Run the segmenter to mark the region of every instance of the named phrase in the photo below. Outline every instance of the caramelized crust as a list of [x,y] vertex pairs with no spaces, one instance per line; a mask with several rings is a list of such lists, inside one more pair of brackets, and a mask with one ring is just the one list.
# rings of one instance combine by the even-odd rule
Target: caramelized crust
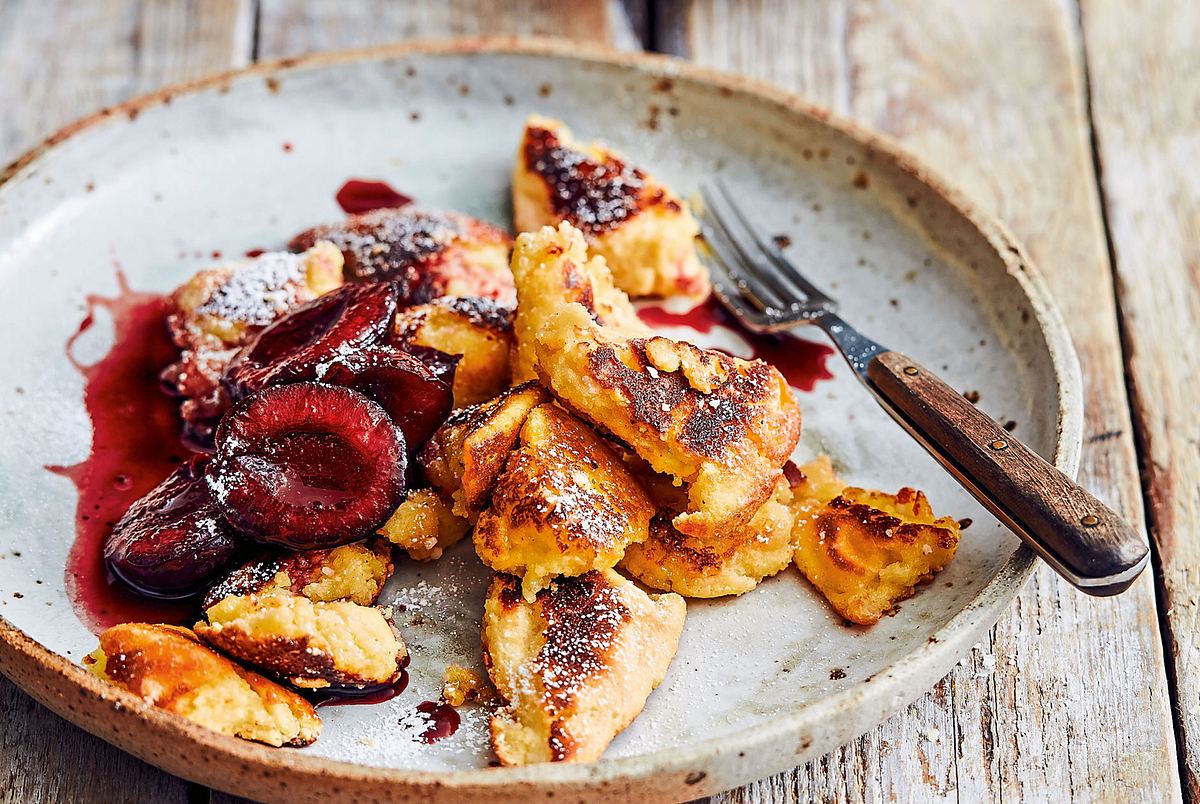
[[199,271],[173,292],[167,324],[173,340],[180,349],[180,359],[161,373],[163,388],[181,399],[181,412],[188,435],[200,444],[209,443],[216,421],[231,403],[220,382],[224,370],[238,349],[274,320],[342,284],[342,258],[337,249],[327,242],[315,242],[302,254],[270,252],[251,259],[228,263]]
[[839,484],[826,458],[801,468],[806,479],[795,488],[797,516],[793,533],[796,548],[794,558],[797,567],[843,617],[858,624],[871,625],[894,608],[896,603],[914,594],[917,584],[926,582],[947,565],[955,553],[960,536],[959,524],[951,517],[936,518],[923,492],[903,487],[895,495],[849,487],[833,491]]
[[648,587],[677,593],[686,597],[705,598],[742,594],[754,588],[765,578],[776,574],[786,568],[793,558],[792,529],[794,516],[790,506],[792,494],[785,480],[780,479],[772,496],[759,508],[742,533],[733,538],[716,543],[707,542],[681,533],[672,526],[670,513],[660,514],[651,522],[649,538],[643,543],[630,546],[620,564],[621,568]]
[[511,379],[510,352],[513,347],[513,307],[486,298],[448,296],[402,311],[396,318],[396,336],[401,343],[436,349],[445,354],[460,357],[453,379],[454,407],[461,408],[491,399],[508,386]]
[[509,389],[493,400],[456,411],[434,435],[418,457],[427,478],[443,499],[449,502],[454,515],[474,522],[487,503],[493,486],[514,448],[523,425],[530,411],[548,400],[546,392],[534,381]]
[[315,601],[347,600],[365,606],[373,605],[393,570],[390,546],[381,539],[368,543],[351,544],[329,549],[280,553],[262,556],[237,569],[214,586],[205,597],[203,608],[209,608],[230,595],[297,594]]
[[680,199],[649,175],[600,144],[585,145],[575,141],[566,126],[556,120],[535,116],[528,119],[513,175],[514,218],[518,232],[535,231],[544,225],[568,222],[583,232],[592,251],[606,258],[618,287],[634,296],[681,294],[702,299],[709,291],[708,274],[696,255],[695,240],[700,228]]
[[512,303],[512,287],[507,261],[511,240],[506,232],[486,222],[457,213],[425,211],[408,206],[397,209],[382,209],[352,216],[343,222],[315,227],[295,236],[289,246],[292,251],[304,250],[319,240],[329,241],[339,248],[345,259],[347,280],[365,282],[390,280],[398,283],[401,305],[423,304],[442,296],[481,296]]
[[454,514],[448,504],[436,493],[428,489],[418,489],[410,492],[407,498],[377,532],[387,540],[406,551],[410,558],[421,561],[437,560],[445,551],[460,541],[470,528],[470,522]]
[[475,550],[485,564],[496,570],[523,577],[523,593],[529,601],[556,576],[578,576],[592,570],[614,567],[630,544],[645,540],[654,510],[651,500],[619,457],[589,427],[556,405],[548,404],[535,408],[526,419],[520,435],[521,447],[511,454],[492,491],[492,506],[480,515],[474,533]]
[[561,262],[578,260],[583,250],[581,234],[567,225],[519,236],[514,253],[513,270],[519,298],[518,349],[532,347],[538,376],[557,398],[586,419],[616,435],[656,470],[688,484],[688,509],[674,518],[673,525],[685,535],[710,541],[730,537],[746,524],[771,493],[800,434],[800,413],[783,376],[763,361],[748,361],[661,337],[630,337],[616,328],[604,326],[580,303],[558,301],[537,327],[521,325],[527,300],[536,305],[539,272],[561,272]]
[[295,595],[266,594],[262,595],[231,595],[205,610],[206,621],[194,626],[195,633],[215,648],[304,688],[321,688],[330,686],[366,688],[391,683],[399,676],[402,661],[407,655],[406,647],[380,610],[345,601],[317,602]]
[[302,697],[257,674],[244,669],[201,644],[190,630],[173,626],[129,623],[112,627],[100,635],[99,646],[85,661],[92,673],[130,691],[150,703],[217,732],[273,745],[307,745],[316,740],[322,725],[313,707]]
[[652,690],[661,682],[676,651],[685,616],[684,599],[672,594],[648,595],[610,569],[558,580],[529,603],[523,597],[518,579],[499,574],[494,577],[486,599],[483,626],[484,659],[492,681],[505,705],[491,717],[491,742],[502,764],[511,766],[543,762],[585,762],[598,760],[612,739],[638,715]]

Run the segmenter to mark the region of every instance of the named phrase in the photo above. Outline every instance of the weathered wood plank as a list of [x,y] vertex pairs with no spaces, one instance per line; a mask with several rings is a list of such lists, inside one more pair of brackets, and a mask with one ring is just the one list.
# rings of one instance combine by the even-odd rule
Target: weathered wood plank
[[[1200,53],[1194,39],[1200,27],[1200,7],[1193,3],[1083,0],[1081,7],[1090,82],[1091,110],[1101,168],[1100,175],[1116,269],[1135,424],[1139,435],[1150,527],[1158,549],[1169,660],[1173,664],[1174,702],[1179,725],[1184,788],[1190,801],[1200,800],[1200,546],[1194,537],[1200,529],[1200,360],[1195,336],[1200,329],[1200,189],[1194,170],[1200,162],[1200,134],[1196,127],[1196,111],[1200,106]],[[1133,19],[1137,36],[1129,36]]]
[[[1068,9],[1053,0],[1018,0],[987,4],[937,0],[806,2],[771,0],[729,4],[713,0],[677,0],[663,4],[656,28],[668,48],[710,65],[750,74],[792,88],[900,140],[1014,228],[1041,267],[1068,321],[1084,370],[1087,420],[1081,480],[1112,506],[1140,525],[1141,503],[1110,273],[1088,138],[1077,30]],[[729,800],[822,800],[956,798],[968,801],[1035,798],[1161,801],[1179,798],[1170,711],[1152,581],[1146,576],[1124,597],[1105,600],[1085,599],[1043,567],[983,648],[998,658],[994,673],[980,673],[974,658],[901,715],[821,761],[725,797]],[[940,729],[941,740],[919,739],[930,725]]]
[[[200,2],[137,2],[130,0],[79,3],[68,0],[11,0],[0,4],[0,105],[0,163],[5,163],[60,126],[92,110],[164,84],[243,64],[249,59],[253,23],[251,0],[219,0]],[[198,789],[141,762],[78,729],[39,706],[9,682],[0,677],[0,802],[146,801],[183,802]]]
[[262,0],[259,27],[259,58],[294,55],[305,52],[375,45],[404,39],[491,35],[537,35],[565,37],[626,49],[641,49],[638,19],[618,0],[586,0],[564,3],[553,0],[422,0],[402,3],[373,0],[350,4],[333,0],[302,2],[298,0]]

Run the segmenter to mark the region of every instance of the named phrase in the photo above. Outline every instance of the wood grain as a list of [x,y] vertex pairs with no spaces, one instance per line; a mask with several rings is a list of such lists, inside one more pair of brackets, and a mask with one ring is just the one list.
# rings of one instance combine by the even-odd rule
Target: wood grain
[[[1195,39],[1200,27],[1200,6],[1194,3],[1083,0],[1081,9],[1104,202],[1115,261],[1135,424],[1140,437],[1148,516],[1161,567],[1165,636],[1172,660],[1184,787],[1190,801],[1200,800],[1200,556],[1200,409],[1200,189],[1196,174],[1200,151],[1197,111],[1200,107],[1200,54]],[[1128,36],[1132,20],[1136,20],[1137,37]]]
[[[70,0],[9,0],[0,4],[0,122],[0,163],[6,163],[58,127],[100,107],[162,85],[247,63],[251,50],[253,11],[250,0],[219,0],[200,2],[136,2],[132,0],[109,0],[81,3]],[[62,720],[40,706],[0,676],[0,802],[148,801],[177,803],[206,797],[207,792],[147,765]]]
[[616,0],[577,0],[567,3],[550,0],[417,0],[413,2],[391,2],[376,0],[348,3],[337,0],[261,0],[258,57],[267,58],[314,51],[368,46],[404,39],[491,35],[539,35],[572,38],[622,49],[641,49],[641,26],[645,23]]
[[[1140,527],[1142,510],[1108,259],[1090,150],[1077,28],[1070,9],[1053,0],[1009,0],[1003,3],[962,3],[955,0],[831,0],[824,2],[678,0],[663,4],[655,26],[667,47],[707,64],[750,74],[799,91],[898,139],[1012,227],[1041,267],[1070,327],[1083,366],[1087,420],[1080,480],[1107,503]],[[982,650],[996,657],[995,672],[982,672],[974,655],[922,700],[875,731],[820,761],[726,797],[732,801],[954,798],[967,801],[1037,798],[1161,802],[1180,798],[1170,707],[1152,581],[1144,576],[1125,596],[1099,600],[1080,595],[1043,566]],[[913,729],[939,728],[940,740],[913,740]]]
[[902,353],[887,350],[871,359],[867,366],[867,375],[886,408],[977,498],[1051,566],[1084,591],[1096,595],[1118,594],[1128,588],[1147,563],[1148,549],[1141,535],[1110,509],[1021,442],[1014,435],[928,369]]

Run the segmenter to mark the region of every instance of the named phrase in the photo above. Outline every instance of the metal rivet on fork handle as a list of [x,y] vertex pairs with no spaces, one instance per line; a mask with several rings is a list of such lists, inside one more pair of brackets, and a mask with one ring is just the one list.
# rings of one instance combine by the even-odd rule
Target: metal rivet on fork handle
[[908,366],[903,369],[903,373],[909,376],[915,376],[919,374],[919,370],[913,366]]
[[1094,514],[1087,514],[1080,519],[1081,524],[1086,527],[1096,527],[1100,522],[1099,517]]
[[1001,439],[996,439],[989,443],[988,447],[994,451],[1000,451],[1005,449],[1009,446],[1007,442]]

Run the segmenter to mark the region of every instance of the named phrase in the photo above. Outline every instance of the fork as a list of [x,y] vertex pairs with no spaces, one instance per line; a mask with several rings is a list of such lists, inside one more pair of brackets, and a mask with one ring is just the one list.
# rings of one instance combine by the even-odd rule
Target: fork
[[867,338],[839,317],[835,300],[812,284],[778,247],[764,240],[737,204],[727,185],[718,178],[700,190],[705,204],[699,216],[702,237],[708,247],[703,259],[710,264],[714,292],[726,308],[748,329],[760,333],[779,333],[803,325],[817,325],[831,338],[856,375],[883,408],[955,477],[957,481],[1071,584],[1090,595],[1105,596],[1124,592],[1146,566],[1149,553],[1146,543],[1121,517],[998,425],[935,374],[908,357]]

